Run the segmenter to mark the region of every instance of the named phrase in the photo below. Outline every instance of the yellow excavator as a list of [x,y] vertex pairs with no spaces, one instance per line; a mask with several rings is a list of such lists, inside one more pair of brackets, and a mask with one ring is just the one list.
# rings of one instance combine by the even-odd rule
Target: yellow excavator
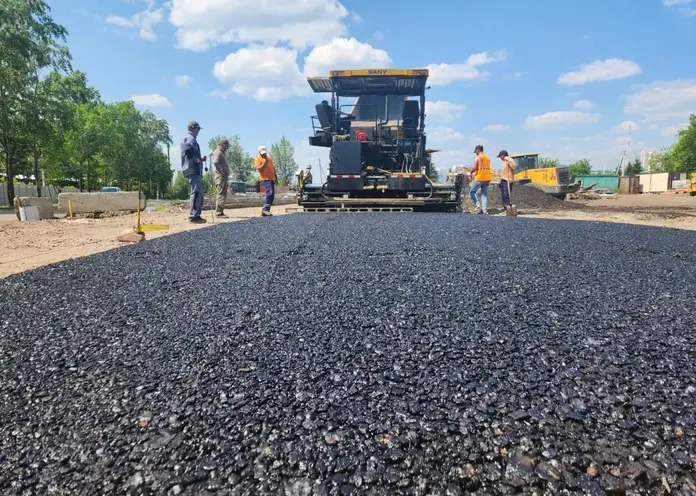
[[514,154],[509,156],[515,161],[516,169],[515,180],[521,184],[528,183],[537,188],[553,196],[563,199],[567,194],[577,192],[581,186],[580,182],[574,183],[569,182],[571,180],[568,167],[539,167],[539,153],[531,153],[529,154]]

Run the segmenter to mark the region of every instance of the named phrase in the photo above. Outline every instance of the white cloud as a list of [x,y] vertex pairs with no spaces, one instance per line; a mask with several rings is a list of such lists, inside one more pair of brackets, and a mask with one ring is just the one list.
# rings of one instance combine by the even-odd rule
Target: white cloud
[[[487,145],[489,141],[488,139],[482,137],[474,136],[469,136],[466,138],[471,145],[473,147],[479,145]],[[473,153],[473,148],[470,153],[474,154]]]
[[172,7],[169,21],[177,29],[176,34],[177,43],[180,48],[201,51],[218,45],[230,43],[261,43],[271,45],[278,43],[287,43],[293,48],[301,49],[327,42],[337,36],[342,36],[347,32],[346,21],[351,13],[337,0],[305,0],[299,1],[277,0],[265,0],[261,3],[257,0],[172,0]]
[[[311,146],[306,138],[294,144],[295,151],[294,158],[299,167],[304,168],[308,165],[312,165],[313,182],[325,181],[327,172],[328,172],[329,154],[329,149],[325,147],[319,147]],[[321,162],[321,168],[319,165]]]
[[154,1],[147,1],[148,7],[143,11],[135,14],[127,18],[115,15],[110,15],[105,18],[106,23],[118,26],[124,28],[128,28],[137,30],[140,37],[143,39],[152,41],[158,39],[154,31],[153,27],[164,20],[164,8],[154,9]]
[[527,72],[516,72],[514,73],[505,75],[504,77],[507,79],[517,79],[522,77],[528,74]]
[[[304,75],[297,64],[298,50],[285,47],[277,47],[252,45],[231,53],[224,59],[215,64],[213,74],[221,82],[227,84],[231,92],[249,96],[261,101],[275,102],[295,96],[304,96],[313,94],[304,76],[326,76],[331,69],[363,67],[368,68],[391,66],[391,59],[386,51],[374,48],[369,44],[360,42],[353,38],[337,38],[327,44],[315,47],[304,59]],[[228,96],[221,89],[211,96]]]
[[450,127],[432,127],[427,134],[429,142],[434,142],[441,143],[439,142],[458,141],[463,140],[464,136],[459,132],[454,130]]
[[663,3],[666,6],[673,6],[677,5],[688,4],[696,0],[664,0]]
[[229,96],[229,92],[220,90],[214,90],[208,93],[209,98],[210,97],[214,97],[221,98],[226,100]]
[[170,101],[165,97],[161,96],[157,94],[145,94],[143,95],[132,95],[130,98],[136,105],[152,107],[170,107],[171,105]]
[[596,107],[596,104],[595,104],[588,100],[578,100],[573,103],[573,109],[583,111],[587,111],[591,110]]
[[392,61],[388,54],[385,50],[373,48],[370,44],[360,42],[354,38],[337,38],[327,44],[315,47],[304,60],[304,73],[308,76],[328,76],[328,72],[333,69],[372,68],[390,67]]
[[486,80],[490,77],[490,73],[479,69],[476,67],[501,61],[505,59],[507,55],[504,50],[490,55],[486,52],[472,54],[465,63],[453,64],[442,63],[438,64],[431,64],[426,67],[430,70],[429,83],[433,86],[440,86],[449,84],[456,81]]
[[471,150],[455,149],[457,150],[442,150],[444,151],[434,153],[432,157],[433,162],[440,171],[446,171],[453,167],[467,167],[472,165],[474,155]]
[[509,126],[500,124],[491,124],[493,125],[489,125],[484,128],[484,131],[495,132],[504,131],[509,129]]
[[642,71],[638,64],[632,61],[614,58],[603,60],[596,60],[588,64],[583,65],[578,71],[570,72],[562,74],[558,77],[558,84],[570,86],[587,84],[593,82],[614,80],[627,78],[641,73]]
[[640,129],[640,126],[636,123],[632,121],[624,121],[613,129],[613,133],[626,133],[630,131],[635,131]]
[[182,87],[186,87],[191,83],[193,79],[191,76],[187,75],[180,75],[175,78],[178,85]]
[[685,119],[691,114],[696,112],[696,80],[686,80],[658,81],[641,88],[635,93],[627,97],[624,110],[626,114],[642,115],[644,119],[651,121]]
[[465,109],[465,105],[444,101],[426,101],[425,114],[426,112],[426,119],[430,122],[436,121],[449,122],[455,121],[461,117],[462,113]]
[[672,137],[676,137],[679,131],[688,127],[690,123],[685,122],[680,124],[671,126],[664,127],[661,131],[661,136]]
[[578,125],[584,125],[596,123],[599,119],[599,114],[593,114],[585,112],[575,111],[557,111],[533,116],[528,116],[525,121],[525,128],[538,130],[543,129],[557,129],[563,127]]
[[310,94],[310,89],[296,64],[297,50],[281,47],[276,47],[252,45],[229,54],[224,60],[216,62],[213,72],[214,76],[221,82],[230,85],[230,91],[238,94],[250,96],[261,101],[274,102],[297,95]]

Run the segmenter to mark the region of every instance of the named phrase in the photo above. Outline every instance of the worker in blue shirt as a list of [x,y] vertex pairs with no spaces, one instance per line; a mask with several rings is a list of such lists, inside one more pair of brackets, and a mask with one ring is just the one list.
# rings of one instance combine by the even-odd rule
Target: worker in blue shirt
[[203,184],[202,179],[204,163],[208,157],[202,155],[197,141],[197,137],[201,129],[197,121],[191,121],[188,125],[188,132],[181,142],[181,164],[183,176],[188,179],[190,186],[190,214],[189,218],[190,222],[200,224],[208,222],[201,217],[203,201]]

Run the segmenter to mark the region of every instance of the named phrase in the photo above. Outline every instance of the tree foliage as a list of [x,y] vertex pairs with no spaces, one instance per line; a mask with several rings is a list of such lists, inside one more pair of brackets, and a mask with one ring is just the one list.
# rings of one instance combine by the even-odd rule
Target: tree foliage
[[539,157],[539,168],[551,168],[560,167],[561,165],[560,160],[556,158],[543,157]]
[[649,162],[649,168],[650,172],[684,172],[691,173],[696,172],[696,115],[690,114],[689,123],[686,128],[680,130],[677,136],[677,141],[671,146],[658,153],[651,155]]
[[296,173],[298,166],[294,158],[295,149],[294,148],[290,141],[283,136],[279,143],[275,143],[271,145],[270,153],[273,158],[273,161],[279,183],[285,186],[290,185]]
[[41,0],[4,0],[0,5],[0,79],[0,144],[3,153],[4,167],[8,182],[8,194],[11,202],[14,196],[13,178],[16,173],[26,173],[30,163],[28,157],[34,147],[31,140],[39,134],[44,134],[53,117],[39,108],[44,96],[40,90],[40,73],[47,69],[70,71],[70,56],[66,43],[67,29],[53,21],[48,4]]
[[14,196],[13,182],[16,175],[32,176],[40,195],[40,181],[44,175],[48,183],[60,186],[71,184],[85,190],[94,190],[106,185],[116,185],[127,190],[134,190],[141,186],[149,196],[160,196],[170,187],[171,173],[168,157],[162,149],[173,144],[167,122],[156,118],[154,114],[137,110],[131,101],[104,104],[97,90],[89,86],[85,73],[72,70],[70,53],[65,43],[67,31],[51,19],[49,6],[42,0],[3,0],[0,4],[0,130],[0,144],[11,203]]
[[215,149],[220,141],[226,138],[229,141],[230,145],[225,155],[226,155],[230,169],[231,177],[238,181],[246,182],[252,179],[254,170],[253,159],[245,150],[241,144],[238,135],[228,136],[220,136],[219,135],[210,139],[208,145],[211,151]]
[[590,161],[585,158],[577,161],[569,165],[569,176],[580,176],[587,175],[591,174],[592,168]]
[[624,169],[623,174],[627,176],[636,175],[640,174],[644,172],[642,163],[640,158],[636,157],[633,161],[628,163]]

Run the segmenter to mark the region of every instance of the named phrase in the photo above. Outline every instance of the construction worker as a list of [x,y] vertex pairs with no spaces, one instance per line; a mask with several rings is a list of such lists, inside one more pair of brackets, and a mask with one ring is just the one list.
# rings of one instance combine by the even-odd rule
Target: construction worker
[[217,217],[224,218],[228,217],[224,213],[224,207],[227,195],[229,174],[229,166],[227,161],[226,152],[229,147],[229,141],[226,139],[222,139],[213,153],[212,158],[215,173],[214,178],[217,193],[216,206]]
[[516,167],[515,161],[511,158],[506,150],[501,150],[498,155],[502,162],[501,175],[499,187],[501,192],[502,203],[507,215],[515,215],[516,213],[511,203],[511,195]]
[[262,212],[262,217],[271,216],[270,210],[275,196],[275,186],[277,179],[272,157],[268,153],[266,147],[262,145],[258,149],[258,154],[255,159],[255,167],[258,172],[261,184],[265,191],[265,200]]
[[[484,149],[482,145],[476,145],[475,150],[476,156],[471,174],[473,181],[471,185],[470,196],[474,204],[476,213],[481,213],[484,215],[488,215],[487,207],[488,189],[492,177],[490,161],[489,157],[484,154]],[[479,189],[481,190],[481,206],[479,207],[478,199],[476,194]]]
[[201,129],[197,121],[190,121],[188,124],[188,133],[183,139],[180,146],[181,152],[181,164],[183,176],[188,179],[190,187],[190,208],[189,221],[192,223],[206,223],[207,221],[201,217],[203,201],[203,164],[208,157],[201,155],[200,147],[197,141],[197,137]]

